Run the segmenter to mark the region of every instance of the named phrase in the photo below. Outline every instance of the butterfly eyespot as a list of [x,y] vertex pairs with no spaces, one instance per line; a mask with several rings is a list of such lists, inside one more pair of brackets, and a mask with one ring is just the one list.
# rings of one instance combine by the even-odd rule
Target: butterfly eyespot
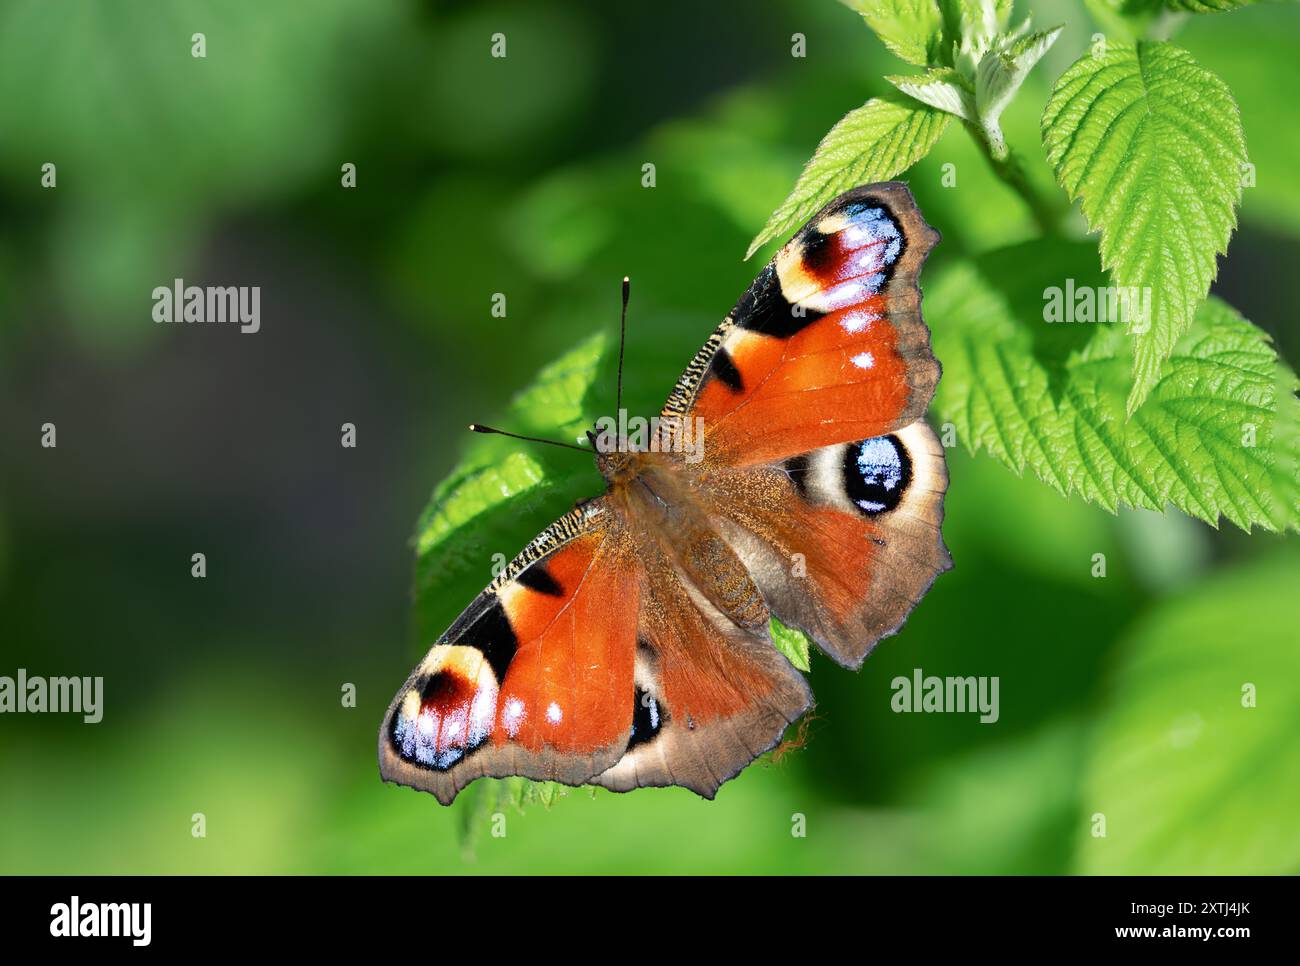
[[660,731],[666,720],[667,716],[653,695],[642,688],[636,687],[634,694],[634,713],[628,749],[651,741]]
[[497,681],[492,669],[476,648],[442,644],[430,654],[392,717],[389,736],[393,749],[407,762],[438,770],[446,770],[483,743],[493,730],[497,699]]
[[864,440],[851,444],[845,450],[843,473],[845,493],[854,506],[868,516],[874,516],[894,509],[898,505],[911,481],[911,461],[905,448],[896,436],[891,435]]

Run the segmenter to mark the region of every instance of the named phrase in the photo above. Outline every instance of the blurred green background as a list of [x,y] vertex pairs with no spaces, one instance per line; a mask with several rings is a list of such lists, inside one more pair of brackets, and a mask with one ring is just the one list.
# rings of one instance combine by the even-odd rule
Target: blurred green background
[[[1300,553],[1285,540],[1148,513],[1109,514],[953,449],[945,535],[957,566],[856,675],[815,656],[811,680],[819,701],[804,749],[749,768],[710,804],[681,789],[568,795],[507,815],[506,837],[462,841],[463,810],[378,781],[374,735],[389,698],[430,640],[412,627],[410,535],[432,488],[458,460],[469,420],[495,421],[538,370],[592,334],[616,329],[619,279],[633,276],[628,396],[647,415],[759,267],[740,258],[826,129],[900,69],[853,13],[830,0],[638,4],[539,0],[475,3],[3,0],[0,24],[0,674],[103,675],[104,721],[91,727],[72,715],[0,716],[0,872],[1239,872],[1300,870]],[[1299,360],[1300,140],[1287,73],[1300,40],[1300,11],[1288,4],[1194,19],[1178,39],[1235,91],[1258,175],[1215,289]],[[945,234],[933,262],[1034,237],[1028,215],[956,126],[908,177],[928,220]],[[1050,83],[1096,30],[1077,2],[1020,3],[1041,25],[1069,24],[1004,121],[1009,140],[1045,179],[1036,123]],[[151,290],[178,276],[193,284],[262,286],[262,332],[153,324]],[[1000,676],[1001,718],[892,713],[890,681],[919,667],[928,674]],[[553,493],[501,524],[490,551],[511,555],[569,500]],[[484,555],[427,618],[444,627],[492,574]],[[57,423],[58,449],[40,448],[41,423]],[[358,448],[339,447],[341,423],[358,425]],[[208,578],[190,578],[193,552],[207,554]],[[957,164],[959,188],[940,188],[943,164]],[[40,187],[43,163],[57,164],[57,189]],[[507,319],[489,314],[494,292],[508,295]],[[507,58],[488,56],[495,32],[507,35]],[[343,163],[357,165],[357,188],[339,186]],[[208,57],[191,58],[191,34],[202,31]],[[1258,687],[1258,707],[1241,707],[1244,683]],[[807,57],[791,57],[793,33],[807,36]],[[640,186],[644,163],[656,164],[657,187]],[[193,813],[206,815],[207,837],[191,836]],[[339,701],[344,683],[357,685],[357,707]],[[1093,554],[1107,555],[1107,576],[1092,577]]]

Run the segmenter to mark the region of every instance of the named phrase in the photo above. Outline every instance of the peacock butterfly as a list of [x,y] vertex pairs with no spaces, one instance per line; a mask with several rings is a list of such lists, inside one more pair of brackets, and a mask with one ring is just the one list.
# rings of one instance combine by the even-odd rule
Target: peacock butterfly
[[[807,683],[770,641],[770,616],[802,630],[835,662],[857,669],[878,640],[896,631],[938,574],[952,566],[940,532],[947,475],[943,449],[923,417],[941,374],[920,312],[919,270],[939,236],[924,220],[905,184],[894,182],[853,188],[822,209],[779,251],[690,363],[669,396],[649,442],[591,436],[607,490],[561,517],[524,548],[443,634],[397,692],[379,729],[378,752],[382,778],[433,793],[445,805],[476,777],[512,775],[613,789],[681,785],[707,798],[782,736],[813,703]],[[703,433],[691,446],[679,445],[695,426]]]

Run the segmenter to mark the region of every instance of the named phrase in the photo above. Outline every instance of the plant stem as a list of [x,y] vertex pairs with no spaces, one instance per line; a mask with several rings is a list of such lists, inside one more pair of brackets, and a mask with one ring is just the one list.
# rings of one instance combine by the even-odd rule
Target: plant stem
[[992,169],[998,177],[1019,194],[1029,209],[1040,230],[1048,237],[1060,237],[1060,213],[1056,206],[1041,195],[1029,180],[1016,154],[1003,144],[1001,151],[995,151],[987,136],[976,125],[968,124],[971,133]]
[[1183,12],[1164,9],[1156,19],[1150,25],[1147,32],[1148,38],[1154,41],[1168,41],[1180,30],[1188,18],[1188,14]]

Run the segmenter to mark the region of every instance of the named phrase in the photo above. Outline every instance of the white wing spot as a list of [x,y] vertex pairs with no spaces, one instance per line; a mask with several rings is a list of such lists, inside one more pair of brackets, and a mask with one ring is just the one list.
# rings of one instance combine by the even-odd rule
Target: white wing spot
[[507,701],[503,710],[503,724],[508,735],[513,738],[517,733],[520,724],[526,716],[526,711],[523,701],[517,697],[511,697]]
[[841,326],[847,333],[854,334],[864,330],[873,322],[878,321],[880,317],[877,313],[864,311],[854,311],[846,314],[841,320]]

